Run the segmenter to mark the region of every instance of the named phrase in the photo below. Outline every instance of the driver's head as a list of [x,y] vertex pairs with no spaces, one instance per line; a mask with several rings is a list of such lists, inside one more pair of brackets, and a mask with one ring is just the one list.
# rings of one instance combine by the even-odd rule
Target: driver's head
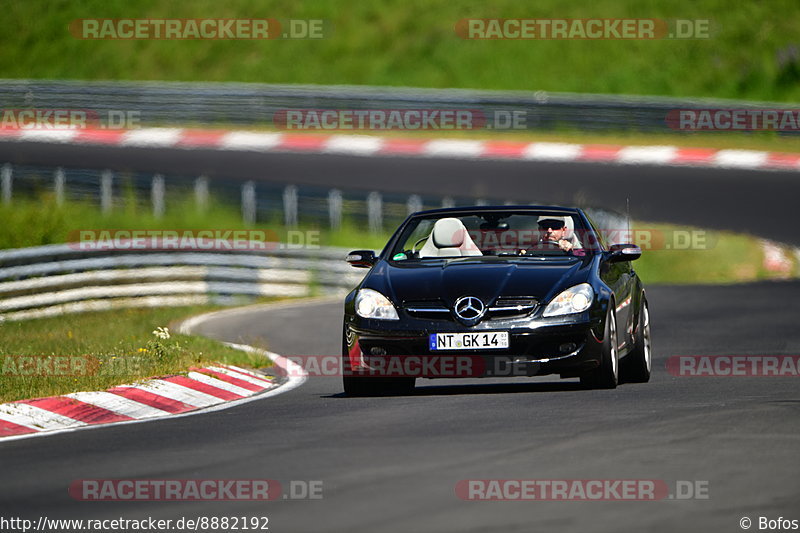
[[551,216],[540,216],[537,222],[542,241],[558,241],[564,238],[566,231],[566,223],[563,217]]

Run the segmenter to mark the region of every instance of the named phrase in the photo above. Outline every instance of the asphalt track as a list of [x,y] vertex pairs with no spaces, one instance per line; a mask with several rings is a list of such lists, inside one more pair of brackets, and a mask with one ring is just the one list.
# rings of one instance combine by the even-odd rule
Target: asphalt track
[[[800,519],[800,465],[800,406],[796,377],[738,378],[673,377],[664,370],[665,362],[671,355],[764,354],[800,354],[800,282],[777,282],[729,286],[648,287],[655,349],[654,376],[649,384],[626,384],[613,391],[582,391],[573,380],[546,378],[513,380],[419,381],[416,394],[401,397],[343,398],[339,378],[314,378],[287,394],[205,415],[0,443],[0,516],[106,518],[268,516],[271,531],[325,532],[382,531],[740,531],[739,519],[764,517]],[[78,479],[255,479],[323,481],[323,500],[264,502],[77,502],[66,491]],[[673,488],[678,480],[708,482],[709,499],[638,502],[464,502],[455,495],[456,482],[469,479],[657,479]],[[286,355],[338,354],[341,330],[341,304],[336,302],[272,310],[268,309],[204,323],[200,332],[221,339],[258,345]],[[508,169],[523,184],[525,173],[544,172],[541,164],[404,160],[400,163],[336,156],[294,156],[294,173],[324,171],[342,176],[348,166],[374,165],[388,176],[412,164],[457,183],[460,172],[471,169],[473,179],[491,169],[492,183],[512,187],[514,180],[501,176]],[[613,191],[617,172],[631,182],[642,168],[583,165],[546,166],[565,179],[578,179],[578,173]],[[745,190],[716,198],[720,214],[727,200],[733,211],[762,178],[789,186],[797,177],[792,173],[740,172],[720,182],[720,189],[748,180]],[[702,181],[707,189],[721,174],[680,169],[687,174],[672,186],[679,195],[681,182]],[[261,154],[261,163],[273,169],[292,163],[291,155]],[[774,211],[769,221],[778,227],[791,212]],[[797,194],[788,199],[779,195],[774,199],[786,207]],[[736,229],[732,217],[716,226]],[[656,205],[667,201],[653,193],[649,201]],[[675,215],[694,213],[684,205]],[[668,169],[656,169],[666,183]],[[413,191],[419,175],[405,185]]]
[[[267,400],[201,416],[92,430],[0,444],[2,516],[105,518],[268,515],[271,531],[692,531],[737,531],[740,517],[798,518],[800,423],[796,377],[735,378],[673,377],[664,370],[670,355],[715,354],[798,354],[800,333],[795,324],[800,308],[800,282],[750,284],[736,287],[652,287],[650,291],[656,371],[650,384],[626,384],[613,391],[582,391],[573,380],[420,380],[415,395],[399,397],[343,398],[338,377],[316,377],[292,391]],[[323,481],[323,500],[263,502],[77,502],[70,498],[66,488],[77,479],[255,479]],[[642,502],[474,502],[457,499],[454,485],[465,479],[658,479],[674,489],[677,480],[707,482],[709,499]],[[199,331],[217,338],[260,345],[285,354],[337,354],[342,311],[339,302],[257,312],[207,322]]]
[[34,142],[0,142],[0,161],[18,164],[56,165],[81,168],[107,168],[117,171],[144,171],[191,176],[204,174],[213,180],[249,180],[392,192],[481,197],[514,202],[604,207],[624,212],[629,197],[631,215],[639,220],[688,224],[710,229],[745,232],[800,246],[796,208],[800,181],[797,172],[760,170],[529,161],[459,160],[440,158],[367,157],[325,154],[302,154],[167,148],[144,148],[57,144],[44,145]]

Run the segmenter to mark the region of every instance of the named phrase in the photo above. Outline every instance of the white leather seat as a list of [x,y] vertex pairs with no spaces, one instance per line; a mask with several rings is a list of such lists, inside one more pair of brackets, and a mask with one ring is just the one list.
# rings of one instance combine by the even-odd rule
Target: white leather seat
[[463,224],[458,218],[444,218],[438,220],[434,225],[432,232],[419,252],[419,258],[430,257],[447,257],[470,256],[479,256],[483,255],[477,247]]
[[567,230],[565,233],[565,239],[571,242],[574,249],[579,249],[583,248],[581,242],[577,236],[574,231],[574,219],[570,216],[564,217],[565,223]]

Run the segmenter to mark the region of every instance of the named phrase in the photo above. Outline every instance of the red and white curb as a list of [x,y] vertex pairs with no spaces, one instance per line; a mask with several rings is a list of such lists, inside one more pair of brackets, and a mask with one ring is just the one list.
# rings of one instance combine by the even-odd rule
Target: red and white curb
[[280,152],[335,154],[363,156],[380,156],[544,161],[561,162],[581,162],[641,165],[682,166],[746,169],[800,170],[800,154],[730,149],[685,148],[673,146],[634,146],[488,140],[436,139],[431,140],[360,135],[265,132],[168,128],[147,128],[128,130],[90,129],[7,129],[0,129],[0,141],[34,142],[125,147],[204,149],[231,151]]
[[[186,375],[165,376],[130,385],[121,385],[105,391],[72,393],[66,395],[0,404],[0,442],[21,438],[48,435],[81,429],[127,423],[136,423],[167,417],[186,416],[220,410],[288,391],[303,383],[307,377],[293,368],[287,380],[280,384],[272,377],[231,365],[218,365],[190,370]],[[249,346],[225,343],[233,348],[267,355],[281,367],[295,364],[276,355]]]
[[782,279],[786,279],[792,276],[794,268],[794,264],[791,257],[792,252],[800,266],[800,248],[795,247],[791,249],[787,246],[772,241],[761,239],[759,241],[763,254],[763,265],[764,269]]

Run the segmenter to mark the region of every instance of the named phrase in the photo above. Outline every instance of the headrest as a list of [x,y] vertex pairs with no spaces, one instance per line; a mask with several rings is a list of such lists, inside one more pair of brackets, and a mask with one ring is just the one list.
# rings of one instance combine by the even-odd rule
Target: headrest
[[435,223],[432,234],[434,245],[438,248],[447,248],[451,247],[458,248],[463,244],[466,233],[466,229],[462,222],[456,218],[444,218],[439,220]]

